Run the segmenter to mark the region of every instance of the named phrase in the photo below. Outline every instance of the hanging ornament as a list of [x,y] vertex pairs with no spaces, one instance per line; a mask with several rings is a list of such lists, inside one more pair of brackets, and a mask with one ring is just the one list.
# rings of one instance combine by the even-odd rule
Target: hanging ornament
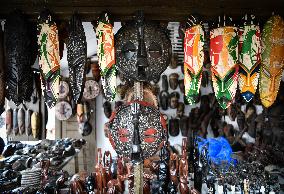
[[80,101],[82,97],[86,71],[85,65],[87,60],[87,46],[85,34],[83,26],[81,21],[78,15],[73,15],[71,19],[70,24],[69,39],[67,45],[67,56],[69,72],[69,78],[72,98],[76,104]]
[[270,107],[276,99],[279,88],[283,70],[284,66],[284,20],[279,16],[272,16],[266,23],[264,26],[263,32],[261,37],[263,49],[262,50],[262,64],[260,72],[260,97],[262,104],[266,107]]
[[98,25],[96,29],[97,42],[98,48],[97,53],[98,57],[98,61],[101,71],[102,79],[102,83],[106,99],[111,102],[115,97],[116,93],[116,73],[115,60],[114,39],[113,26],[111,23],[109,15],[107,13],[103,13],[101,17],[99,18]]
[[38,35],[39,57],[39,64],[41,75],[42,89],[44,92],[44,96],[46,104],[51,108],[55,105],[58,99],[59,90],[60,68],[59,45],[58,34],[58,30],[56,24],[52,19],[49,11],[45,10],[40,15],[38,21]]
[[233,100],[237,89],[238,71],[238,63],[237,65],[238,57],[238,43],[237,28],[232,26],[226,26],[226,22],[228,18],[224,17],[224,26],[220,26],[221,21],[219,16],[219,24],[217,28],[211,30],[210,35],[210,49],[211,67],[213,87],[217,100],[221,108],[225,109],[229,107]]
[[17,106],[24,101],[29,101],[33,91],[33,76],[31,66],[34,62],[33,53],[32,54],[33,49],[31,33],[31,27],[24,15],[17,11],[11,13],[7,19],[5,26],[5,42],[6,58],[7,72],[6,79],[7,85],[6,96],[8,100],[12,100]]
[[192,16],[188,19],[187,26],[188,26],[185,32],[184,45],[184,79],[185,93],[186,99],[189,104],[193,104],[197,102],[202,78],[202,70],[204,59],[204,54],[203,50],[204,42],[204,31],[202,27],[201,23],[196,17]]
[[258,84],[260,64],[261,58],[261,52],[260,31],[260,27],[254,24],[254,17],[252,14],[249,19],[247,15],[243,18],[244,22],[243,26],[239,30],[239,47],[240,51],[239,58],[240,65],[239,74],[239,86],[242,97],[248,102],[253,98],[256,92]]

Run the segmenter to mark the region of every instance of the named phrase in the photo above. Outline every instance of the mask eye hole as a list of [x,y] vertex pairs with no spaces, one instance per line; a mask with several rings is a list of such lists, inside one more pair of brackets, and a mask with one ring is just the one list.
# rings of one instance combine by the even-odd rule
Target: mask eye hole
[[131,59],[134,55],[136,51],[136,49],[135,45],[131,42],[127,42],[122,48],[122,52],[125,58],[127,59]]
[[149,47],[148,50],[150,57],[157,58],[161,57],[162,55],[162,50],[161,46],[157,43],[156,42],[152,42]]

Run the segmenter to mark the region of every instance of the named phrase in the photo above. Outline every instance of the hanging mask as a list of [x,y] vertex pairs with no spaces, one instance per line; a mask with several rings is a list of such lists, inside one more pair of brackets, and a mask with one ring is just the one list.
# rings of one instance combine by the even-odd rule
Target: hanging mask
[[21,108],[18,110],[17,119],[18,117],[18,122],[19,134],[21,135],[25,133],[25,112],[23,108]]
[[32,134],[31,121],[31,116],[33,112],[32,110],[28,109],[26,113],[25,120],[25,131],[27,136],[30,136]]
[[31,123],[32,133],[34,138],[38,138],[39,133],[40,129],[40,116],[38,112],[33,112],[31,116]]
[[111,101],[115,98],[116,92],[116,75],[115,58],[114,43],[114,39],[113,26],[111,21],[110,20],[109,14],[105,13],[103,13],[99,20],[98,25],[96,29],[97,43],[98,47],[97,52],[98,56],[98,60],[101,71],[102,79],[102,83],[104,91],[105,96],[107,100]]
[[7,111],[6,109],[6,134],[9,135],[10,135],[12,131],[13,121],[13,111],[10,107]]
[[[109,134],[109,139],[113,147],[116,151],[118,155],[128,158],[132,158],[132,154],[139,154],[141,158],[145,159],[151,156],[157,152],[158,148],[162,145],[163,135],[166,129],[166,123],[159,110],[145,102],[136,101],[125,105],[120,106],[118,110],[114,112],[108,124],[110,133]],[[135,145],[140,144],[141,150],[135,150]],[[134,111],[138,109],[138,112]]]
[[17,135],[19,131],[18,122],[18,109],[14,109],[13,112],[13,131],[14,135]]
[[67,45],[67,56],[69,72],[69,79],[71,88],[71,92],[72,98],[76,104],[80,101],[82,96],[85,78],[85,73],[86,69],[85,66],[87,59],[87,46],[85,34],[83,26],[81,21],[77,15],[73,15],[70,24],[69,39]]
[[5,43],[7,71],[6,79],[7,85],[6,96],[8,100],[12,100],[17,106],[24,101],[29,101],[33,91],[33,76],[31,66],[33,65],[34,61],[32,50],[33,46],[32,44],[33,40],[31,36],[31,27],[25,17],[19,12],[17,11],[10,14],[6,21],[5,26]]
[[59,45],[58,32],[56,24],[52,19],[49,11],[45,10],[40,15],[38,23],[38,36],[39,58],[39,65],[41,73],[42,90],[44,91],[44,96],[46,104],[51,108],[54,106],[57,101],[59,93],[60,66]]
[[160,26],[153,23],[144,21],[143,15],[139,15],[141,16],[137,16],[136,21],[128,23],[119,30],[115,36],[116,62],[117,67],[118,71],[122,73],[124,77],[137,81],[152,81],[157,82],[162,72],[167,68],[170,61],[171,55],[171,44],[170,40],[165,32]]
[[211,30],[210,35],[210,47],[211,67],[213,87],[217,100],[222,109],[229,107],[233,100],[237,89],[238,71],[238,67],[237,63],[238,59],[238,39],[235,27],[229,26],[219,27]]
[[242,97],[248,102],[253,98],[255,94],[257,89],[259,76],[259,72],[261,57],[260,29],[258,25],[253,25],[253,20],[254,16],[250,16],[252,17],[248,19],[246,15],[244,19],[244,26],[239,29],[239,46],[240,52],[239,59],[240,63],[239,76],[239,86]]
[[266,107],[270,107],[276,99],[279,88],[283,70],[284,64],[284,20],[279,16],[272,16],[265,24],[261,39],[262,39],[262,43],[263,47],[262,52],[262,64],[260,74],[260,96],[262,104]]
[[189,104],[193,104],[198,101],[199,91],[201,83],[202,77],[202,70],[204,59],[204,54],[203,50],[204,42],[204,31],[202,27],[201,23],[198,19],[192,16],[188,20],[187,25],[188,27],[185,32],[184,43],[184,77],[185,93],[186,99]]

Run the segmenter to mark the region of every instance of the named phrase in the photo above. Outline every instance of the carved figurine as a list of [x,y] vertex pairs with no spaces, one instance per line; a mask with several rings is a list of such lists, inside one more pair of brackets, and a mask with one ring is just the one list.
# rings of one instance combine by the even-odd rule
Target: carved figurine
[[169,166],[170,176],[170,182],[168,186],[168,193],[172,194],[176,194],[177,192],[178,179],[178,175],[179,167],[178,158],[177,154],[173,153],[171,153],[170,158]]
[[97,191],[98,194],[105,194],[107,190],[106,174],[105,169],[103,166],[102,159],[102,157],[101,148],[98,148],[97,163],[95,167],[95,178],[96,182],[95,187]]
[[189,193],[188,180],[188,166],[187,149],[186,151],[187,145],[187,138],[183,138],[182,143],[182,156],[179,162],[179,175],[180,185],[179,183],[180,193],[183,194],[187,194]]

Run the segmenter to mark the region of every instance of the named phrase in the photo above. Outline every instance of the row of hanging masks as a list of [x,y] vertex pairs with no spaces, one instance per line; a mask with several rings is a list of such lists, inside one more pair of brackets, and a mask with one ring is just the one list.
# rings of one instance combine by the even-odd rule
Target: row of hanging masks
[[127,23],[119,29],[115,36],[114,42],[116,67],[119,72],[125,77],[134,82],[134,86],[131,90],[133,96],[126,104],[119,107],[112,115],[109,121],[106,125],[109,132],[109,140],[119,156],[125,157],[137,161],[142,161],[156,153],[161,146],[166,132],[166,123],[157,106],[157,100],[155,96],[149,88],[149,82],[159,80],[160,75],[167,67],[170,61],[171,53],[171,43],[165,30],[156,23],[148,21],[144,21],[144,16],[139,11],[135,20]]
[[[260,96],[262,103],[265,107],[271,106],[275,100],[278,92],[284,64],[283,50],[284,46],[283,41],[284,37],[283,28],[283,19],[278,16],[272,16],[267,22],[261,35],[259,26],[254,22],[254,16],[245,16],[243,19],[243,25],[239,29],[233,26],[230,18],[224,16],[224,18],[219,17],[219,22],[215,29],[210,31],[210,49],[211,67],[213,88],[219,105],[224,109],[228,108],[233,101],[237,90],[238,85],[242,96],[247,102],[251,101],[255,94],[259,85]],[[184,65],[185,79],[184,77],[186,100],[191,104],[196,103],[198,98],[202,76],[202,70],[204,58],[203,46],[204,44],[204,32],[202,28],[202,24],[195,16],[191,16],[188,20],[184,41]]]

